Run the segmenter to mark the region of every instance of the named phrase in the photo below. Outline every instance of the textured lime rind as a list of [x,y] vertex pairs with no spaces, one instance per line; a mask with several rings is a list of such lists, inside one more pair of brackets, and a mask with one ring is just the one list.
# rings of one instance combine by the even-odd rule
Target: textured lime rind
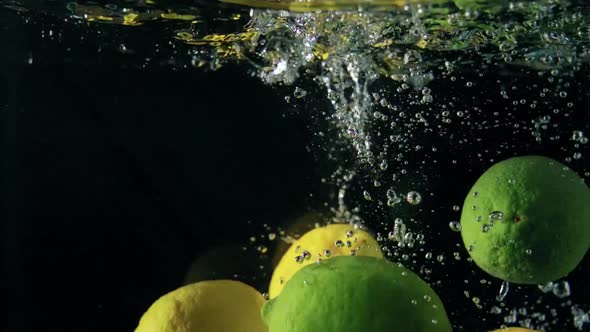
[[340,256],[305,267],[295,274],[286,284],[280,295],[263,306],[262,312],[263,318],[269,327],[269,332],[316,332],[321,331],[330,332],[335,331],[358,332],[408,332],[445,332],[453,331],[442,303],[430,286],[411,271],[386,260],[372,257]]
[[[552,159],[539,156],[523,156],[509,159],[495,164],[480,177],[466,197],[462,212],[461,221],[463,242],[477,265],[492,276],[515,283],[538,284],[556,280],[569,274],[579,263],[590,246],[590,189],[578,175],[566,166]],[[498,216],[502,214],[501,220],[492,220]]]

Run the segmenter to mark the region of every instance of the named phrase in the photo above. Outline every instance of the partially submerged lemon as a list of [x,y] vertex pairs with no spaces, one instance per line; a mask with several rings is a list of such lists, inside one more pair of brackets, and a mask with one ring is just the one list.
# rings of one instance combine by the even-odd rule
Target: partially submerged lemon
[[334,332],[338,331],[355,332],[452,332],[451,326],[441,300],[429,285],[408,269],[383,259],[372,257],[363,257],[341,256],[307,266],[295,274],[287,284],[279,296],[267,302],[262,309],[262,315],[271,332]]
[[282,257],[273,273],[269,288],[269,294],[270,298],[276,297],[281,291],[291,276],[305,266],[310,264],[315,263],[319,260],[324,260],[332,257],[346,255],[369,256],[382,258],[383,255],[377,242],[368,232],[354,227],[348,224],[331,224],[324,227],[318,227],[306,233],[298,240],[292,244]]
[[229,280],[218,280],[216,281],[204,281],[188,285],[175,290],[161,297],[152,304],[142,317],[135,332],[264,332],[268,329],[260,317],[260,309],[265,301],[262,295],[251,287],[241,282]]
[[463,241],[471,256],[477,265],[492,276],[515,283],[538,284],[556,280],[569,274],[580,262],[590,246],[590,189],[578,175],[566,166],[549,158],[538,156],[526,156],[513,158],[495,164],[480,177],[469,192],[464,204],[461,219]]

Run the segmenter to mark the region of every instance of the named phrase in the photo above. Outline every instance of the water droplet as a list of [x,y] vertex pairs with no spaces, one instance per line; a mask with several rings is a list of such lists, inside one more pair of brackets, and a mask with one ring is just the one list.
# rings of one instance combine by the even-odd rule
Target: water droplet
[[336,240],[335,242],[335,246],[339,248],[345,247],[344,246],[344,242],[341,240]]
[[327,249],[325,250],[324,251],[324,256],[326,257],[330,257],[331,255],[331,251]]
[[453,211],[459,211],[460,209],[461,208],[457,205],[455,205],[452,207]]
[[368,201],[372,201],[372,198],[369,192],[365,190],[363,193],[363,195],[364,199]]
[[532,249],[526,249],[525,252],[527,255],[532,255],[533,252]]

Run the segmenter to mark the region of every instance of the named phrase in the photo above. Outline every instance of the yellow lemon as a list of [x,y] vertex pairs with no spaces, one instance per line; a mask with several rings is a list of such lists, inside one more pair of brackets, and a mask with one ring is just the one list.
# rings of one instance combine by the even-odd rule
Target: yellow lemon
[[215,281],[204,281],[181,287],[161,297],[153,303],[140,320],[135,332],[266,332],[267,328],[260,316],[260,310],[265,301],[262,295],[253,288],[241,282],[229,280],[219,280]]
[[283,227],[285,228],[284,241],[279,241],[275,248],[273,250],[272,262],[273,268],[276,268],[281,259],[292,243],[303,234],[315,228],[315,225],[326,224],[330,219],[330,215],[317,211],[311,211],[313,212],[308,212],[298,218],[288,221]]
[[270,298],[276,297],[282,290],[287,281],[298,271],[303,267],[316,262],[320,259],[327,259],[331,257],[348,255],[367,256],[382,258],[383,255],[377,242],[370,234],[363,230],[357,229],[348,224],[331,224],[324,227],[318,227],[306,233],[298,240],[292,244],[282,257],[273,273],[269,288],[269,294]]

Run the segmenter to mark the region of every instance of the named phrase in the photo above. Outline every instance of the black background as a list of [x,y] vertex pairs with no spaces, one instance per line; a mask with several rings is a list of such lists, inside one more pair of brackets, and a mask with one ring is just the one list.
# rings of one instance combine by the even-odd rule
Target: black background
[[[125,55],[112,51],[96,55],[96,46],[74,46],[76,51],[66,52],[64,43],[46,42],[40,37],[40,30],[56,21],[50,18],[37,24],[25,25],[16,13],[5,10],[0,17],[2,48],[0,74],[2,225],[2,284],[14,299],[9,305],[11,312],[0,329],[8,331],[131,331],[151,302],[163,294],[181,285],[192,261],[210,248],[229,243],[244,243],[256,229],[247,222],[277,224],[304,210],[313,164],[306,150],[305,124],[298,117],[284,117],[285,104],[281,96],[257,80],[230,68],[212,73],[191,70],[178,71],[168,67],[134,69],[123,64]],[[26,64],[31,53],[38,63]]]

